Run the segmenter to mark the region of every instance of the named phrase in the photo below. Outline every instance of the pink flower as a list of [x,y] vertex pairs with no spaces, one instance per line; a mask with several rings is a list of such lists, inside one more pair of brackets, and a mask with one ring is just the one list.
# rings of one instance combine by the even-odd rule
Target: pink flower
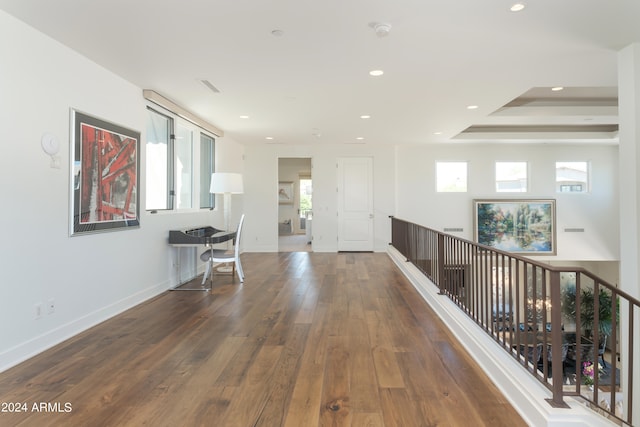
[[[594,385],[595,368],[593,362],[587,362],[583,362],[582,367],[583,382],[588,385]],[[602,367],[598,362],[598,379],[602,373]]]

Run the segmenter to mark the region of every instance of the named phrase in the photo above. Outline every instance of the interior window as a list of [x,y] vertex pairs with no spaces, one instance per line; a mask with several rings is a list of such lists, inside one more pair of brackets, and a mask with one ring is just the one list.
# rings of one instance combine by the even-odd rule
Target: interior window
[[567,193],[583,193],[588,192],[589,179],[588,162],[578,161],[580,162],[556,162],[556,192]]
[[496,162],[496,192],[527,192],[527,162]]
[[467,192],[467,162],[436,162],[436,180],[437,192]]

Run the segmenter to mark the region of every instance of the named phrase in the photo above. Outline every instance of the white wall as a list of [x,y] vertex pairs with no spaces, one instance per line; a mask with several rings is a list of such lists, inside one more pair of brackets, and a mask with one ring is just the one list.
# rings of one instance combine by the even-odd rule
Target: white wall
[[[473,241],[473,199],[543,198],[556,200],[557,233],[557,256],[535,257],[544,260],[617,261],[619,257],[617,155],[617,146],[569,145],[503,145],[455,145],[402,146],[397,148],[397,217],[439,230],[450,227],[464,229],[463,233],[453,233]],[[592,190],[587,194],[565,194],[555,193],[555,161],[590,161]],[[495,161],[527,161],[529,170],[529,191],[525,193],[495,193]],[[468,161],[468,193],[436,193],[435,166],[436,161]],[[566,228],[584,228],[584,233],[564,232]]]
[[243,240],[243,250],[251,252],[274,252],[278,250],[278,209],[277,194],[279,157],[312,157],[313,197],[313,250],[317,252],[337,252],[337,159],[341,157],[358,156],[374,158],[374,251],[386,251],[390,240],[390,224],[389,215],[393,215],[394,207],[394,149],[389,147],[379,147],[364,145],[322,145],[306,146],[275,145],[247,146],[245,154],[245,209],[247,213],[246,231]]
[[[2,242],[0,246],[0,371],[176,284],[175,251],[167,246],[168,230],[205,223],[223,227],[221,212],[207,210],[178,214],[147,214],[141,206],[141,228],[113,232],[69,237],[69,206],[70,108],[76,109],[141,132],[143,142],[146,116],[142,90],[0,11],[0,88],[0,115],[2,122],[0,169],[3,186],[3,201],[0,219]],[[234,168],[242,168],[242,148],[228,137],[218,141],[218,162]],[[40,149],[41,135],[46,132],[54,133],[60,141],[59,168],[50,168],[51,158]],[[141,201],[144,206],[144,145],[141,150]],[[46,306],[43,316],[35,320],[35,306],[38,302]],[[55,313],[47,314],[46,305],[51,298],[55,301]]]

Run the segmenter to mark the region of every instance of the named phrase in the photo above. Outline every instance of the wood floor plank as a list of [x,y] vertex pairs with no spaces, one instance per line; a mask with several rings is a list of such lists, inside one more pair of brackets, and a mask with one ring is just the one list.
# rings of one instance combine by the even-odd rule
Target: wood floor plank
[[353,416],[352,426],[357,427],[385,427],[384,421],[380,413],[375,413],[354,413]]
[[337,426],[350,425],[352,416],[350,396],[350,355],[348,349],[349,345],[347,335],[340,336],[330,336],[328,339],[328,350],[324,374],[323,384],[322,403],[320,410],[320,426]]
[[302,303],[299,309],[295,319],[295,323],[311,323],[313,319],[318,301],[318,290],[317,286],[308,286]]
[[367,322],[368,332],[371,343],[371,350],[378,383],[381,388],[389,388],[404,387],[404,381],[398,365],[393,348],[393,341],[390,330],[386,327],[388,319],[381,317],[381,313],[369,311],[367,314]]
[[371,343],[369,337],[366,321],[362,319],[352,319],[349,323],[348,338],[350,358],[350,397],[351,407],[354,415],[360,413],[367,413],[371,414],[379,412],[380,405],[379,392],[379,382],[377,378]]
[[318,367],[308,374],[304,376],[300,375],[296,381],[294,391],[291,397],[283,425],[286,427],[301,427],[299,426],[313,427],[318,426],[322,394],[322,386],[324,374],[321,367]]
[[[0,374],[0,402],[28,402],[30,411],[19,413],[0,413],[0,425],[31,427],[137,426],[296,427],[337,426],[525,426],[524,422],[400,272],[384,253],[304,253],[250,253],[242,255],[246,278],[242,284],[232,275],[215,275],[211,292],[166,292],[76,336]],[[43,402],[51,412],[32,411],[31,405]],[[189,285],[199,286],[198,277]]]
[[373,359],[376,373],[380,387],[385,388],[404,388],[404,381],[396,362],[395,354],[392,350],[378,347],[378,348],[373,349]]
[[319,305],[315,311],[314,320],[310,327],[300,366],[287,412],[284,425],[290,427],[308,426],[313,427],[318,425],[322,396],[322,387],[324,376],[324,367],[326,359],[328,340],[326,316],[328,311],[326,305]]
[[146,421],[173,423],[178,426],[183,419],[192,419],[201,420],[204,412],[209,411],[201,405],[193,405],[194,399],[194,394],[200,398],[205,398],[206,405],[215,405],[217,409],[213,411],[214,417],[209,418],[209,422],[218,422],[230,401],[222,396],[228,395],[229,391],[237,389],[237,387],[212,386],[224,369],[233,359],[235,355],[247,338],[231,336],[224,338],[222,343],[214,353],[196,369],[192,372],[188,379],[180,385],[185,391],[189,389],[190,393],[180,393],[180,390],[176,390],[176,394],[169,392],[175,385],[169,376],[157,389],[162,391],[158,397],[153,399],[150,404],[144,405],[126,416],[129,422],[141,425]]
[[242,393],[232,400],[221,421],[221,425],[228,425],[251,426],[255,425],[267,402],[273,379],[276,363],[282,354],[283,346],[262,346],[254,361],[247,372],[246,378],[243,379],[242,386]]
[[309,332],[309,325],[294,325],[291,333],[284,344],[282,353],[275,367],[272,379],[270,380],[268,397],[266,403],[254,426],[262,426],[267,427],[283,425],[285,416],[293,393],[296,378],[300,369],[301,359]]
[[381,389],[381,399],[384,424],[388,427],[418,427],[424,425],[424,421],[416,407],[407,394],[405,389],[397,388]]

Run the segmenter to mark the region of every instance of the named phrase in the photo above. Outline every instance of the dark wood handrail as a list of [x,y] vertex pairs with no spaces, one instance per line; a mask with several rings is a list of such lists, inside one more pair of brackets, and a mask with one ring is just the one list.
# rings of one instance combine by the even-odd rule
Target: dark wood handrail
[[[430,279],[439,288],[440,294],[448,296],[526,369],[553,393],[549,403],[555,407],[567,407],[563,396],[576,396],[588,401],[591,407],[626,425],[631,425],[633,409],[633,331],[634,315],[640,311],[640,301],[584,268],[553,266],[516,254],[473,242],[391,216],[392,240],[391,245]],[[595,374],[592,378],[583,372],[583,363],[590,363],[598,371],[600,352],[606,349],[599,344],[607,339],[612,349],[608,381]],[[619,308],[623,304],[628,317],[629,333],[627,337],[619,337]],[[566,358],[569,353],[575,362],[575,373],[570,379],[564,372]],[[613,391],[623,391],[626,395],[626,407],[617,412],[616,395]],[[575,322],[575,332],[564,331],[563,318]],[[618,338],[624,339],[625,354],[617,353]],[[562,369],[554,369],[553,361],[562,360]],[[585,382],[592,382],[593,392],[581,384]],[[600,319],[601,315],[609,315],[611,319]],[[565,378],[574,382],[569,385],[565,384]],[[623,368],[618,359],[626,363]]]

